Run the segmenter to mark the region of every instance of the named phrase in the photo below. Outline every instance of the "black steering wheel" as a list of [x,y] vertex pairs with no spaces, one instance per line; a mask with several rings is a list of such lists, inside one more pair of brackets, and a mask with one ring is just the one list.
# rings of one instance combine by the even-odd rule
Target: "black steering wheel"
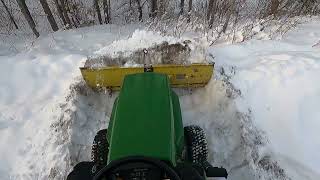
[[150,165],[158,168],[164,172],[170,179],[171,180],[181,180],[180,178],[173,168],[167,164],[159,160],[152,158],[140,156],[135,156],[133,157],[129,157],[113,161],[108,165],[104,167],[94,176],[93,180],[100,180],[102,177],[110,175],[117,169],[121,168],[121,166],[124,166],[131,163],[141,163],[146,165]]

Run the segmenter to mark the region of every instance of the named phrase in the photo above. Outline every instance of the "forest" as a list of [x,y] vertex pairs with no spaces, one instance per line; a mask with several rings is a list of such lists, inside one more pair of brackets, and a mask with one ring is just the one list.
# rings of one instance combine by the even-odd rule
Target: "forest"
[[156,28],[164,33],[168,27],[182,29],[192,26],[200,27],[205,30],[214,29],[220,34],[225,33],[227,29],[235,28],[239,24],[254,22],[260,19],[282,19],[285,24],[287,18],[302,15],[317,15],[320,11],[320,2],[316,0],[215,0],[1,0],[0,7],[0,32],[1,36],[6,36],[20,34],[32,35],[35,37],[39,37],[41,33],[48,33],[54,31],[71,29],[102,24],[119,24],[142,23],[149,27]]

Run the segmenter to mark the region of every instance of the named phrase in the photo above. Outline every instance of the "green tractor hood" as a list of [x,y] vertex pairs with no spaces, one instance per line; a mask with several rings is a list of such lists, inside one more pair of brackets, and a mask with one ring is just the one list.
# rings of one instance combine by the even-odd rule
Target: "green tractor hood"
[[135,74],[126,76],[121,89],[119,96],[116,100],[113,109],[109,125],[107,138],[110,145],[109,152],[108,163],[118,159],[133,156],[146,156],[162,160],[170,163],[175,166],[182,153],[184,141],[183,129],[180,106],[178,96],[171,90],[167,75],[148,72],[145,73]]

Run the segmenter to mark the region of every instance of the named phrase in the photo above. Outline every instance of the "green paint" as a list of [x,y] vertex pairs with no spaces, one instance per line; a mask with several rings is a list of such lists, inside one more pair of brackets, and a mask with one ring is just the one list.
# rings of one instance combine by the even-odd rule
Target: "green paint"
[[144,156],[151,157],[172,163],[176,167],[177,160],[181,158],[182,151],[184,142],[183,129],[179,99],[177,95],[171,90],[168,78],[166,75],[154,73],[138,73],[140,74],[128,75],[126,76],[118,98],[115,101],[108,129],[108,140],[110,144],[109,153],[109,163],[114,160],[130,156]]

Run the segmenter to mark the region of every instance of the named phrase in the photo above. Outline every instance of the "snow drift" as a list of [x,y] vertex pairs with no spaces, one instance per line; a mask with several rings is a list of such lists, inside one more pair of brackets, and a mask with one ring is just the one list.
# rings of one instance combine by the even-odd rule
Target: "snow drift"
[[220,46],[209,49],[209,52],[215,55],[217,64],[221,68],[223,68],[230,77],[230,82],[241,91],[241,96],[235,100],[238,109],[242,112],[249,109],[255,124],[265,132],[269,142],[263,153],[272,155],[286,171],[292,179],[319,179],[319,158],[320,144],[315,140],[319,135],[319,130],[320,124],[319,120],[320,94],[320,87],[317,81],[320,76],[320,48],[314,45],[320,40],[319,21],[313,21],[300,26],[283,37],[281,41],[259,41],[253,40],[238,45]]

